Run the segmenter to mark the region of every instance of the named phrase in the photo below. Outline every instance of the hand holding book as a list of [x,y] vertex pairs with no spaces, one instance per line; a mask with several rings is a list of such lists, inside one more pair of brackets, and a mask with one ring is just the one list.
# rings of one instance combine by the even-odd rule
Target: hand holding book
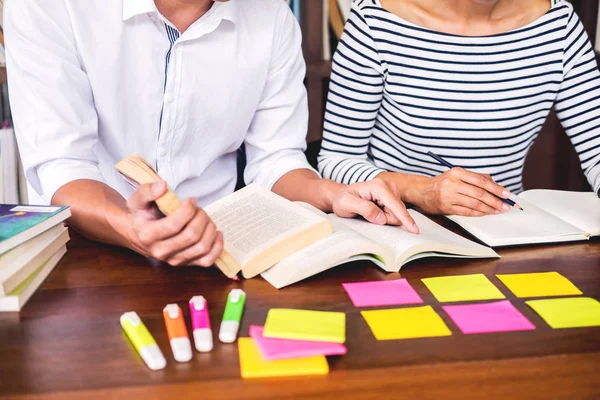
[[[223,256],[223,238],[222,233],[218,232],[214,223],[204,210],[197,206],[195,200],[191,199],[181,202],[154,170],[140,155],[134,155],[119,162],[116,167],[137,190],[128,200],[128,206],[132,216],[133,234],[141,246],[143,251],[151,256],[175,266],[184,265],[212,266],[218,258]],[[231,271],[226,268],[221,268],[228,277],[234,277],[238,271]],[[162,218],[155,208],[157,207],[167,218]]]
[[[202,209],[191,199],[181,203],[148,163],[140,155],[133,155],[119,162],[116,167],[134,187],[142,184],[128,201],[128,208],[134,211],[134,228],[145,246],[150,249],[152,255],[171,264],[210,266],[214,262],[225,275],[233,279],[241,270],[246,278],[253,277],[274,265],[283,258],[309,245],[332,232],[333,228],[328,220],[305,209],[257,185],[250,185]],[[166,218],[159,219],[155,212],[154,202]]]

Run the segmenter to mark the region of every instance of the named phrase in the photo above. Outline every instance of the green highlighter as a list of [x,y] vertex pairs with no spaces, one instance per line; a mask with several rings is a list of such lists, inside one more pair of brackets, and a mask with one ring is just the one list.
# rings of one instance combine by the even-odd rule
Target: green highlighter
[[229,293],[219,333],[219,338],[222,343],[232,343],[236,340],[243,311],[246,298],[246,295],[244,291],[240,289],[234,289]]

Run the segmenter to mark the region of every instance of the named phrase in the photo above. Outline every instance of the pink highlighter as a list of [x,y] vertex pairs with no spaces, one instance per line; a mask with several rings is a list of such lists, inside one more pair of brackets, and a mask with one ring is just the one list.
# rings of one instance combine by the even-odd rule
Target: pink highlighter
[[207,302],[203,296],[195,296],[189,300],[190,313],[192,322],[193,336],[196,349],[200,352],[210,352],[213,348],[213,339],[208,310]]

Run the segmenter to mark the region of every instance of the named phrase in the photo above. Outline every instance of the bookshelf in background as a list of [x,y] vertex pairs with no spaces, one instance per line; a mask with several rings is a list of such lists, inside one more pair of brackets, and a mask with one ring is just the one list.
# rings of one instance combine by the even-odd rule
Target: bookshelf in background
[[[300,1],[301,13],[300,21],[303,32],[303,48],[307,66],[306,84],[308,95],[310,117],[307,138],[308,143],[307,156],[310,162],[315,166],[322,136],[322,127],[332,61],[324,58],[324,32],[334,33],[323,29],[323,21],[330,21],[324,14],[337,0],[291,0]],[[582,172],[578,157],[555,114],[552,112],[538,138],[530,150],[526,161],[524,173],[524,183],[526,188],[543,188],[579,191],[591,190]],[[597,49],[600,49],[600,38],[595,38],[599,31],[599,0],[570,0],[581,19],[592,41],[598,44]],[[331,45],[331,51],[336,50]]]

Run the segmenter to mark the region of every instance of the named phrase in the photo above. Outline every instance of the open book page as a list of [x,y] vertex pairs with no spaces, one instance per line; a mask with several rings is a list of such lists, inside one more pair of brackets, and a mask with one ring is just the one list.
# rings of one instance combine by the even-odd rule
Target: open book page
[[341,219],[333,215],[327,215],[319,210],[307,204],[298,203],[315,213],[329,219],[333,226],[334,232],[305,248],[283,259],[277,264],[268,270],[262,273],[262,277],[278,289],[297,282],[346,262],[352,257],[361,254],[376,254],[383,262],[378,262],[378,265],[388,272],[397,271],[394,266],[394,254],[384,247],[368,239],[344,224]]
[[294,239],[298,234],[320,225],[327,228],[318,234],[322,237],[332,231],[331,224],[324,217],[307,210],[257,185],[250,185],[205,208],[207,213],[223,233],[225,242],[225,248],[231,255],[243,268],[260,254],[289,239]]
[[368,238],[385,246],[393,251],[397,270],[404,264],[410,260],[418,258],[419,253],[425,253],[429,256],[435,255],[440,256],[450,254],[463,257],[499,257],[494,251],[454,233],[432,221],[425,216],[414,210],[408,210],[417,224],[421,233],[417,235],[407,232],[404,227],[392,226],[382,226],[371,224],[363,220],[355,219],[340,219],[347,225]]
[[594,192],[576,192],[552,190],[530,190],[520,194],[518,197],[522,198],[549,213],[576,227],[577,227],[594,236],[600,235],[600,199]]
[[479,217],[447,216],[450,220],[454,221],[466,230],[490,246],[500,246],[516,244],[568,241],[585,239],[585,231],[570,224],[535,206],[522,197],[513,197],[512,200],[516,201],[524,210],[520,210],[513,207],[510,211],[504,213]]

